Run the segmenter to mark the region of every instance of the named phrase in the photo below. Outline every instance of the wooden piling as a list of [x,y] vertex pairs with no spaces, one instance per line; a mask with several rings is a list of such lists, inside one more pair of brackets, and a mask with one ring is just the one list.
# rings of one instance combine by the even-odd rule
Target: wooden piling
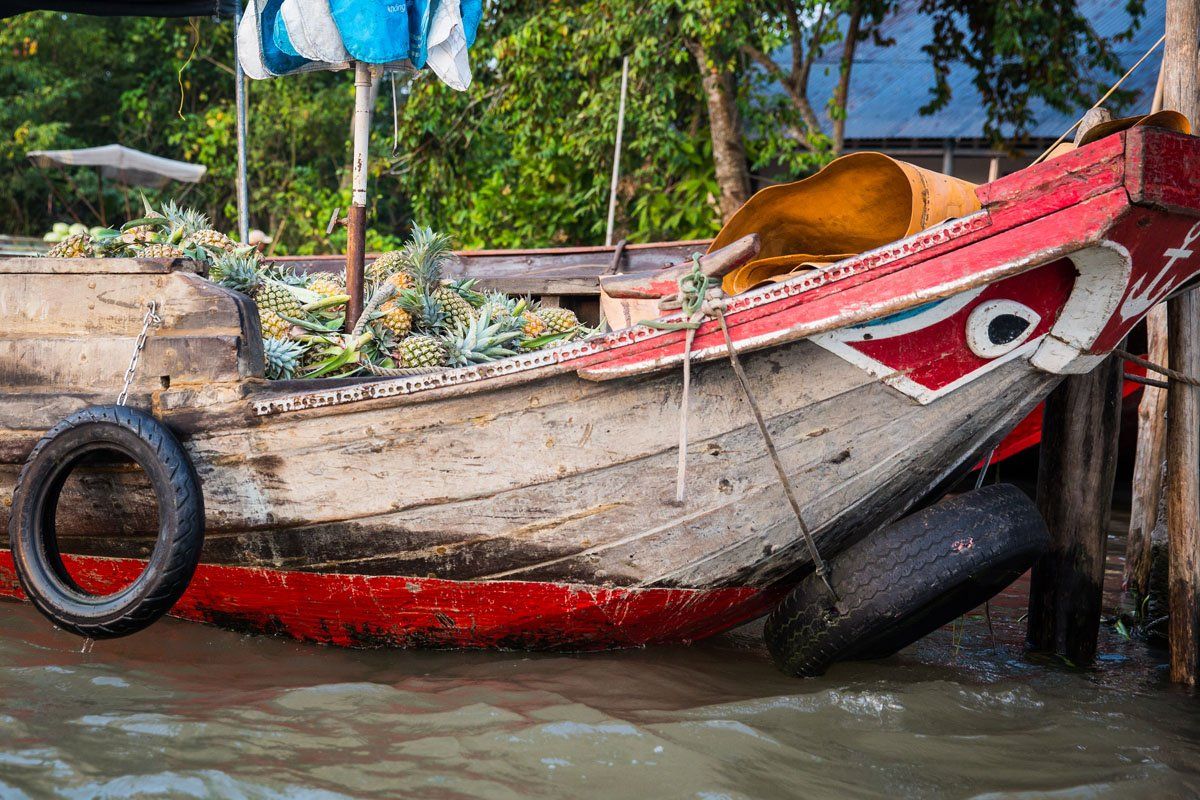
[[1068,377],[1046,400],[1039,463],[1037,502],[1051,535],[1051,550],[1036,563],[1032,573],[1027,631],[1028,644],[1031,650],[1055,653],[1082,667],[1095,658],[1101,614],[1106,542],[1117,456],[1123,364],[1112,356],[1091,373]]
[[[1172,681],[1190,686],[1196,685],[1200,663],[1200,390],[1172,380],[1168,390],[1167,413],[1167,518],[1169,545],[1170,669]],[[1163,106],[1180,111],[1196,124],[1200,117],[1200,0],[1168,0],[1166,8],[1166,36],[1163,71]],[[1168,302],[1168,349],[1171,368],[1192,376],[1200,375],[1200,300],[1192,290]]]
[[[1100,619],[1107,537],[1117,457],[1123,363],[1112,356],[1088,374],[1070,376],[1046,399],[1037,486],[1037,502],[1051,535],[1050,551],[1036,563],[1032,573],[1026,643],[1033,650],[1058,654],[1079,667],[1092,663],[1096,653]],[[1076,146],[1089,129],[1113,118],[1105,108],[1093,108],[1086,113],[1075,134]]]
[[[1163,485],[1163,463],[1166,456],[1166,390],[1146,386],[1139,404],[1137,442],[1133,476],[1129,531],[1126,544],[1123,586],[1136,602],[1140,603],[1151,593],[1150,578],[1153,557],[1152,534],[1158,524]],[[1146,324],[1149,360],[1160,365],[1168,362],[1166,306],[1160,305],[1150,310],[1146,318]]]

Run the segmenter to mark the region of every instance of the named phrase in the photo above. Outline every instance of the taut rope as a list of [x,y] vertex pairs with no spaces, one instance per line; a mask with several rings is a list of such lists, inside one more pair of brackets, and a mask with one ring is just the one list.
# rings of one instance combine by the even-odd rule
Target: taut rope
[[[734,346],[724,314],[726,296],[720,287],[720,282],[704,274],[699,264],[699,254],[693,254],[693,270],[679,278],[677,299],[687,318],[685,322],[665,323],[654,320],[638,323],[661,330],[686,330],[683,364],[683,387],[681,404],[678,453],[676,502],[683,505],[685,498],[687,451],[687,434],[690,400],[691,353],[696,330],[703,324],[704,317],[716,318],[720,326],[732,368],[753,415],[782,488],[795,517],[818,576],[835,602],[839,600],[829,578],[829,570],[805,521],[795,492]],[[663,300],[669,304],[672,298]]]

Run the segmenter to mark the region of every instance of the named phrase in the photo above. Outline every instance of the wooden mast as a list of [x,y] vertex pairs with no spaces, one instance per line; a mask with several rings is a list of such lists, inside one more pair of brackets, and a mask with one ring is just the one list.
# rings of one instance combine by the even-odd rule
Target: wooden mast
[[[1167,517],[1169,544],[1170,672],[1172,681],[1194,687],[1197,681],[1200,645],[1200,390],[1172,380],[1167,395]],[[1200,0],[1167,0],[1163,100],[1165,107],[1177,110],[1196,123],[1200,118]],[[1200,299],[1192,290],[1168,302],[1168,349],[1171,368],[1189,375],[1200,375]]]
[[366,216],[368,174],[369,142],[372,108],[372,77],[370,65],[361,61],[355,63],[355,104],[353,136],[352,189],[351,203],[348,214],[348,233],[346,275],[347,293],[350,297],[345,324],[348,331],[353,327],[363,311]]

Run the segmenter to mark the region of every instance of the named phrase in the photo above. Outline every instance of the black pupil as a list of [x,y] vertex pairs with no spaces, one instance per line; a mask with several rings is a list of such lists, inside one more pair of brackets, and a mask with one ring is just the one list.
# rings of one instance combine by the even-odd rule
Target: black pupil
[[1001,345],[1009,343],[1015,340],[1030,326],[1030,322],[1022,317],[1012,314],[999,314],[988,323],[988,338],[994,345]]

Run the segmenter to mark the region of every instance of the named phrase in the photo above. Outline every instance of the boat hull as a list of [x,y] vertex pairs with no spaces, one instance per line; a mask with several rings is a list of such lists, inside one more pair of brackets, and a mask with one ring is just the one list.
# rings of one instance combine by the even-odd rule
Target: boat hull
[[[758,614],[813,565],[726,350],[737,350],[819,551],[828,558],[942,491],[1029,413],[1066,374],[1085,372],[1103,360],[1147,310],[1200,274],[1200,186],[1180,164],[1200,164],[1200,143],[1176,134],[1131,130],[978,190],[984,209],[886,247],[732,298],[691,336],[673,328],[638,326],[485,365],[392,379],[263,382],[257,314],[242,297],[164,264],[0,263],[0,301],[13,310],[0,350],[0,372],[14,388],[0,412],[0,488],[11,492],[20,463],[42,431],[81,405],[111,401],[148,297],[161,297],[162,327],[147,344],[132,399],[177,432],[203,483],[207,530],[200,569],[175,614],[231,627],[331,643],[582,649],[701,638]],[[57,513],[58,541],[101,592],[133,575],[154,544],[155,514],[136,470],[92,463],[62,492]],[[693,361],[684,503],[675,501],[683,361]],[[9,596],[19,595],[6,561],[0,561]],[[43,299],[57,290],[61,311],[51,316]]]

